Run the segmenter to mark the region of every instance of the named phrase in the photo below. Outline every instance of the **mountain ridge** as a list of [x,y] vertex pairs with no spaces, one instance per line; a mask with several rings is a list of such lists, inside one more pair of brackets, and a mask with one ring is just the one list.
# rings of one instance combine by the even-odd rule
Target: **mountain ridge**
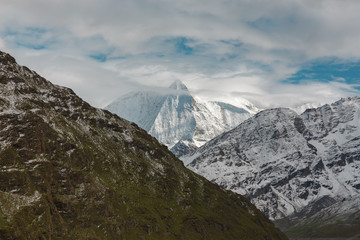
[[248,119],[235,128],[213,139],[188,156],[183,156],[182,159],[188,167],[201,175],[225,188],[247,196],[257,207],[273,220],[287,219],[287,221],[298,221],[310,217],[315,213],[345,199],[360,197],[360,175],[358,171],[360,164],[360,102],[360,97],[343,98],[332,104],[326,104],[321,107],[309,109],[299,115],[295,111],[284,108],[271,109],[265,110]]
[[0,230],[0,239],[173,239],[287,239],[284,235],[274,227],[272,223],[242,196],[223,190],[184,167],[182,162],[156,140],[135,124],[121,118],[108,111],[94,108],[77,96],[71,89],[54,85],[26,67],[19,66],[10,55],[0,52]]

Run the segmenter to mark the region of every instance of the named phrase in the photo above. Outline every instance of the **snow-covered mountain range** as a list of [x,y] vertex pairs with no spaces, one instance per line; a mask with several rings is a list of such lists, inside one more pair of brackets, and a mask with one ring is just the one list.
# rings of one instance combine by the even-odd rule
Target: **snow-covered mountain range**
[[[282,219],[286,217],[296,219],[309,217],[315,213],[332,205],[337,206],[343,201],[360,197],[360,97],[354,97],[340,100],[330,105],[309,109],[299,115],[293,110],[282,108],[265,110],[250,118],[232,130],[215,138],[198,149],[194,153],[181,158],[189,168],[210,180],[214,181],[225,188],[247,196],[256,206],[274,220]],[[360,213],[359,205],[354,211]]]
[[251,116],[259,110],[256,107],[244,98],[241,106],[235,106],[223,102],[211,101],[205,101],[198,97],[192,96],[189,90],[181,81],[177,80],[167,89],[165,93],[146,91],[132,92],[119,98],[105,108],[130,121],[134,122],[153,136],[157,138],[160,142],[166,145],[178,156],[191,152],[211,139],[226,131],[230,130]]

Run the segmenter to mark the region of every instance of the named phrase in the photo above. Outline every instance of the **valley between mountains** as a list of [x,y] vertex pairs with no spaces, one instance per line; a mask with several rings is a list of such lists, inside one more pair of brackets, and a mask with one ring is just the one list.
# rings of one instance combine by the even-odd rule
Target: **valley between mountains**
[[90,106],[70,89],[54,85],[26,67],[20,66],[10,54],[0,53],[0,239],[261,239],[316,238],[356,238],[360,233],[360,97],[347,98],[316,108],[310,108],[299,114],[291,109],[279,108],[261,110],[245,99],[238,106],[216,101],[205,101],[194,95],[181,81],[175,81],[166,92],[133,92],[119,98],[106,108],[117,114]]

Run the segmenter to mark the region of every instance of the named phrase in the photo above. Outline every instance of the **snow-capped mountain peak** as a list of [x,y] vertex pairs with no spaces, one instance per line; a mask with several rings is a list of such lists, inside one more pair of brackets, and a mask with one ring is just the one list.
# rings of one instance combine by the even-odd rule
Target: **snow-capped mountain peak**
[[[128,120],[136,123],[155,137],[161,142],[171,148],[176,145],[175,153],[186,152],[200,146],[225,131],[229,130],[248,118],[254,114],[258,109],[246,100],[242,101],[244,106],[238,107],[227,103],[216,101],[205,101],[196,96],[192,96],[185,84],[178,79],[168,88],[176,91],[170,91],[166,94],[162,94],[158,92],[143,91],[130,93],[121,97],[105,108]],[[178,148],[188,146],[187,150]]]

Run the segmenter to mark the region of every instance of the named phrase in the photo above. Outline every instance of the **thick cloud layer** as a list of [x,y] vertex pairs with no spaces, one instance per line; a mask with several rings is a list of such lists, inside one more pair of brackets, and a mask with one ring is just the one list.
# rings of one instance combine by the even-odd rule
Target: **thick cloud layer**
[[55,83],[71,87],[81,96],[97,106],[101,107],[120,95],[129,91],[154,86],[166,87],[176,79],[182,80],[195,92],[208,97],[214,97],[236,102],[236,97],[244,97],[263,106],[294,106],[307,102],[328,102],[343,97],[359,94],[359,81],[354,78],[350,80],[340,74],[341,68],[329,79],[319,79],[313,75],[305,76],[292,82],[288,80],[310,63],[330,58],[338,59],[344,63],[342,67],[359,62],[360,54],[360,32],[357,27],[360,20],[360,2],[356,0],[295,0],[291,1],[281,0],[268,1],[264,0],[184,0],[180,1],[158,0],[125,0],[121,1],[109,0],[102,1],[88,0],[31,0],[3,0],[0,9],[0,48],[16,56],[21,64],[28,65]]

